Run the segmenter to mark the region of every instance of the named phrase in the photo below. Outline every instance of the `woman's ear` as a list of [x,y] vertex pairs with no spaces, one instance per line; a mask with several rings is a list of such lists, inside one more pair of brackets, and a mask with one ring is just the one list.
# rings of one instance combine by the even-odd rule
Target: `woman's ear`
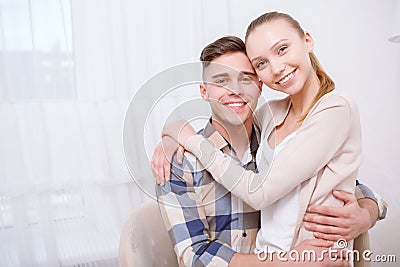
[[309,52],[312,52],[314,48],[314,41],[310,33],[309,32],[305,32],[305,39],[306,45],[308,49]]
[[207,89],[205,85],[206,84],[200,84],[200,92],[201,96],[205,101],[209,101],[209,99]]

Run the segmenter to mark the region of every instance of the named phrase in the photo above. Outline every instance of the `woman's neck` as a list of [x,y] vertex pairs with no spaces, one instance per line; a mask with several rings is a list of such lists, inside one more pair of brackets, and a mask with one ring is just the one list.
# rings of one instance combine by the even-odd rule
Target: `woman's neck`
[[320,85],[319,80],[316,74],[316,72],[305,84],[302,90],[298,93],[294,95],[290,95],[292,105],[291,107],[291,111],[295,117],[299,118],[300,119],[306,113],[313,101],[316,95],[318,94]]

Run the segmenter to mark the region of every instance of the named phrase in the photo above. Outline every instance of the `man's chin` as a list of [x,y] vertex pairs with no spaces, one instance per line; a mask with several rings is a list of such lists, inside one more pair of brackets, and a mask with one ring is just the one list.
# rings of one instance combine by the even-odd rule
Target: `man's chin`
[[230,119],[226,122],[232,126],[243,126],[245,122],[245,120],[240,118],[234,118]]

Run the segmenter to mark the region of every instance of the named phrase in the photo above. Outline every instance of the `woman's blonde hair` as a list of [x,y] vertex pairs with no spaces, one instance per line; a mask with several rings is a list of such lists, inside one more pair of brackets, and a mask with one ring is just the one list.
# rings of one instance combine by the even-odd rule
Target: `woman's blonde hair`
[[[324,95],[330,92],[335,89],[335,84],[334,82],[325,71],[312,50],[309,54],[312,66],[318,77],[320,86],[319,90],[317,94],[308,108],[306,112],[300,119],[300,121],[303,121],[311,109],[318,100]],[[266,13],[260,16],[251,22],[247,29],[245,37],[245,41],[246,43],[249,35],[253,30],[259,26],[265,23],[273,21],[278,19],[282,19],[286,21],[296,30],[302,38],[305,34],[305,33],[298,21],[297,21],[287,14],[274,11]]]

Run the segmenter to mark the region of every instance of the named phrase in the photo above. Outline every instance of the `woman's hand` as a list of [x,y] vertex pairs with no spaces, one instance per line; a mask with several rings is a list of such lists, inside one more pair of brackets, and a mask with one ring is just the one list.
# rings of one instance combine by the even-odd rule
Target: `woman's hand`
[[162,133],[162,136],[169,136],[181,145],[184,146],[188,138],[192,136],[196,135],[196,133],[192,126],[186,121],[184,120],[180,120],[168,124],[164,126]]
[[184,150],[183,146],[187,140],[191,136],[196,135],[196,133],[192,127],[187,121],[183,120],[172,122],[164,126],[162,133],[162,140],[156,147],[153,153],[151,161],[153,175],[156,177],[157,184],[163,186],[165,182],[170,180],[171,166],[172,159],[175,152],[177,152],[177,163],[182,164],[183,160]]
[[177,163],[182,164],[184,152],[184,148],[178,144],[175,140],[168,136],[164,136],[161,141],[156,147],[153,154],[151,161],[152,171],[155,178],[156,178],[157,184],[164,186],[165,182],[170,180],[171,164],[174,153],[177,152]]

